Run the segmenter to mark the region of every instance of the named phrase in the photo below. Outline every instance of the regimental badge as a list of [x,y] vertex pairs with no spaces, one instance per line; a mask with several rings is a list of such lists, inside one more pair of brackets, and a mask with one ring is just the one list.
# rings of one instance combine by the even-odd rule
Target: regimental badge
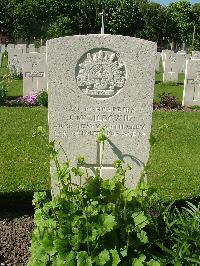
[[124,63],[120,62],[115,52],[107,49],[95,49],[82,56],[77,65],[76,70],[76,79],[78,87],[87,95],[91,97],[98,98],[102,99],[111,97],[118,93],[123,87],[126,81],[126,69]]

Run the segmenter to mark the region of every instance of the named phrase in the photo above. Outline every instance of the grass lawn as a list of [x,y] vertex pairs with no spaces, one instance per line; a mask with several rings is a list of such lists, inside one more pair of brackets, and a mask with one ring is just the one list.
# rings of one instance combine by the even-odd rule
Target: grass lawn
[[[12,79],[11,82],[7,83],[7,95],[10,96],[23,96],[23,80],[21,79]],[[2,62],[2,67],[0,69],[0,80],[1,80],[3,76],[8,75],[9,73],[7,65],[7,60],[4,56]]]
[[[151,150],[147,170],[150,184],[157,189],[160,197],[164,200],[168,200],[194,197],[199,195],[200,191],[200,140],[199,136],[200,126],[200,113],[196,112],[168,112],[154,111],[153,118],[152,132],[156,139],[156,142]],[[49,174],[49,160],[47,147],[48,135],[47,109],[40,107],[0,107],[0,123],[1,127],[0,150],[0,196],[9,193],[23,193],[50,189]],[[179,102],[182,102],[183,80],[184,77],[182,73],[179,77],[179,84],[159,83],[155,84],[155,95],[154,100],[158,101],[158,95],[163,92],[170,93],[178,98]],[[14,80],[9,85],[9,95],[16,96],[22,95],[22,80]],[[47,131],[45,140],[40,137],[32,137],[38,126],[43,126]],[[8,73],[3,60],[3,67],[0,68],[0,78]],[[159,81],[163,73],[156,73],[156,80]]]
[[[49,179],[49,162],[47,146],[46,146],[48,138],[47,123],[47,108],[38,107],[34,108],[22,107],[0,107],[0,121],[1,127],[0,150],[0,193],[37,191],[44,190],[49,190],[50,186]],[[40,137],[32,137],[38,126],[42,126],[47,130],[46,141]]]
[[199,196],[200,192],[200,140],[199,136],[200,126],[200,113],[196,112],[166,112],[154,111],[153,118],[152,133],[156,139],[156,143],[152,147],[148,164],[149,168],[147,169],[150,184],[157,189],[159,194],[162,199],[167,200],[186,198],[190,198],[194,196]]
[[155,79],[158,82],[156,82],[154,90],[154,102],[156,102],[156,103],[160,101],[160,99],[159,95],[165,92],[165,93],[169,93],[174,96],[177,97],[177,101],[180,103],[182,102],[183,96],[183,91],[184,85],[183,87],[184,78],[184,74],[179,74],[179,76],[178,83],[167,82],[165,83],[162,82],[162,77],[163,73],[161,72],[157,73],[156,72]]

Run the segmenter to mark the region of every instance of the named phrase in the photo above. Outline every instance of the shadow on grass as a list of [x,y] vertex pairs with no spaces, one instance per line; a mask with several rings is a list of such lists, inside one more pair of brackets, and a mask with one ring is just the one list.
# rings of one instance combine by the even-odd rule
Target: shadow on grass
[[[13,212],[21,210],[22,211],[28,211],[33,212],[34,208],[32,205],[33,195],[34,195],[34,191],[28,191],[26,192],[23,191],[19,192],[1,193],[0,194],[0,214],[2,210],[12,210]],[[50,195],[50,191],[46,191],[48,195]]]
[[164,203],[165,206],[169,206],[171,203],[172,205],[172,208],[176,208],[175,207],[179,209],[184,208],[182,207],[187,207],[187,205],[188,207],[187,202],[189,202],[195,205],[196,207],[199,203],[200,205],[200,196],[197,197],[187,198],[174,201],[173,203],[173,205],[171,201],[168,201]]

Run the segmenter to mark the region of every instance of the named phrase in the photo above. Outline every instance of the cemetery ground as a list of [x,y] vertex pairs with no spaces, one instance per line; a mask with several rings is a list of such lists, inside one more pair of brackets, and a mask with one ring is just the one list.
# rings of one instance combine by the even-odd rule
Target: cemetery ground
[[[0,150],[0,208],[11,207],[5,211],[1,211],[0,220],[0,231],[4,232],[0,237],[0,244],[3,248],[0,252],[0,262],[2,257],[7,258],[7,262],[14,266],[16,261],[26,262],[29,255],[27,248],[29,241],[29,236],[33,226],[33,210],[30,206],[34,191],[50,191],[49,171],[48,134],[47,108],[43,107],[8,107],[2,106],[0,109],[0,123],[1,127]],[[173,200],[185,200],[194,198],[199,196],[200,188],[199,182],[200,166],[199,162],[200,152],[199,148],[200,144],[199,134],[200,122],[200,112],[186,112],[182,110],[176,111],[171,110],[167,111],[159,110],[154,110],[153,115],[152,134],[154,141],[151,150],[147,168],[148,179],[151,186],[156,189],[160,199],[164,202],[169,202]],[[155,94],[154,101],[159,103],[159,95],[164,92],[169,93],[177,97],[179,104],[182,100],[183,86],[183,75],[179,75],[179,83],[161,83],[162,72],[156,74]],[[22,79],[13,79],[8,85],[8,96],[22,96]],[[45,138],[39,137],[35,133],[39,125],[45,128],[46,133]],[[0,78],[8,72],[4,64],[0,69]],[[23,251],[18,250],[21,246],[25,247]],[[18,241],[19,245],[14,244]]]

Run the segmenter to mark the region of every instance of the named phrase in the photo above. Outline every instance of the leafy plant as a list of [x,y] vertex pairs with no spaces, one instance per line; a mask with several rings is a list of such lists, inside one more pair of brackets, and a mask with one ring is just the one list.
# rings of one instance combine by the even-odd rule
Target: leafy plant
[[156,106],[158,108],[174,109],[178,109],[178,110],[182,108],[180,103],[178,103],[177,98],[169,93],[163,93],[159,95],[160,99],[159,105],[158,103]]
[[[31,250],[32,254],[28,266],[41,265],[80,265],[136,265],[160,265],[160,263],[154,260],[149,248],[149,243],[146,228],[149,223],[146,213],[146,209],[152,192],[142,182],[139,187],[135,189],[129,189],[124,186],[125,177],[130,166],[123,166],[122,161],[117,161],[113,164],[117,171],[111,179],[103,180],[100,175],[94,176],[88,176],[87,171],[84,170],[85,160],[81,155],[78,159],[76,167],[72,167],[67,157],[63,166],[60,165],[58,159],[58,152],[55,148],[54,142],[50,142],[51,155],[54,161],[57,171],[57,176],[58,180],[61,185],[59,194],[52,199],[48,199],[45,192],[36,193],[33,202],[35,206],[35,227],[32,238]],[[101,130],[97,137],[97,141],[102,145],[107,140],[103,130]],[[38,132],[43,135],[41,127]],[[79,180],[75,184],[74,180]]]
[[195,105],[193,106],[188,107],[192,110],[200,110],[200,106]]
[[188,201],[186,207],[183,207],[179,210],[171,205],[160,213],[160,219],[153,219],[152,223],[152,229],[155,228],[156,229],[153,233],[155,239],[154,243],[156,243],[157,247],[166,259],[166,265],[200,265],[200,233],[199,235],[200,227],[200,204],[196,206]]
[[46,106],[47,108],[48,104],[48,93],[45,91],[41,91],[37,96],[37,104],[39,105]]

